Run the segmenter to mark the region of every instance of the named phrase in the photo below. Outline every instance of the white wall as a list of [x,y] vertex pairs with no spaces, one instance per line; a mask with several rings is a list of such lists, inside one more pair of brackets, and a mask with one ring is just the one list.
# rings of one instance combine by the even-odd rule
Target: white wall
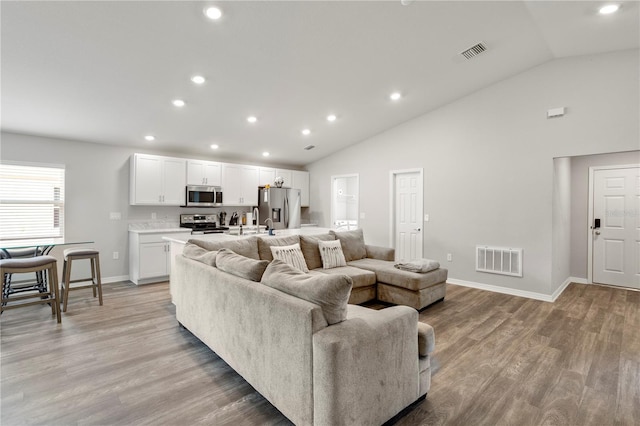
[[588,235],[590,231],[588,222],[589,172],[589,167],[600,166],[640,164],[640,151],[571,157],[571,183],[572,187],[571,194],[572,199],[571,204],[571,276],[586,280],[588,275],[587,271],[588,259]]
[[[636,150],[639,142],[639,60],[638,49],[608,54],[554,60],[491,86],[309,165],[311,193],[311,219],[327,226],[330,219],[330,175],[360,173],[360,211],[366,213],[366,219],[361,221],[367,243],[389,245],[389,209],[384,200],[389,200],[389,170],[424,167],[424,206],[431,219],[424,227],[424,256],[441,260],[449,270],[449,276],[456,279],[502,287],[511,290],[550,295],[561,285],[557,281],[567,268],[563,265],[557,274],[552,274],[554,157]],[[475,272],[474,248],[478,244],[524,248],[524,278],[517,278]],[[546,119],[546,110],[561,106],[568,107],[563,118]],[[453,253],[453,262],[446,262],[446,253]]]
[[561,291],[563,282],[567,284],[570,276],[571,261],[571,161],[568,157],[554,159],[553,197],[552,210],[552,270],[551,291],[552,293]]

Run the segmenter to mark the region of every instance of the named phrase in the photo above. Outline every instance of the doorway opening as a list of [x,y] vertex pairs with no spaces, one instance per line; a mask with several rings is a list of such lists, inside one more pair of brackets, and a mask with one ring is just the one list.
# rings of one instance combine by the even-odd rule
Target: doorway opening
[[331,222],[334,229],[341,231],[353,230],[358,228],[359,202],[359,174],[346,174],[344,175],[331,176],[332,199],[331,197]]
[[423,181],[423,169],[410,169],[406,170],[390,171],[390,216],[391,220],[390,229],[390,244],[395,249],[396,261],[409,261],[422,258],[423,254]]

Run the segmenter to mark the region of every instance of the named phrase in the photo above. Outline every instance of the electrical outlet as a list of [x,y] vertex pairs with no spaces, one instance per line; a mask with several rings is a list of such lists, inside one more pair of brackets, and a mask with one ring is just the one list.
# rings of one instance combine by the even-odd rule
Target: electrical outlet
[[113,260],[118,260],[119,258],[119,252],[115,251],[117,252],[113,252]]
[[151,219],[153,220],[157,219],[157,214],[154,212],[152,212],[151,215]]
[[453,254],[449,253],[447,255],[447,261],[451,262],[452,260],[452,255]]

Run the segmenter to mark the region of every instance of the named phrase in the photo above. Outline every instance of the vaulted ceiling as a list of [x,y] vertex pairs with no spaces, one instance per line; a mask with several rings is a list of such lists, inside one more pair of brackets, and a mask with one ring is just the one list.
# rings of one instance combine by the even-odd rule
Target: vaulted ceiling
[[[97,2],[65,1],[47,2],[1,1],[1,127],[5,131],[206,156],[213,158],[304,165],[503,79],[556,58],[639,48],[640,7],[635,1],[622,2],[619,12],[602,16],[597,11],[605,2],[567,1],[415,1],[405,5],[398,1],[263,1],[203,2],[157,1]],[[488,50],[468,61],[459,53],[481,41]],[[205,6],[216,6],[224,13],[219,20],[210,20],[202,13]],[[190,79],[197,74],[207,79],[203,84],[194,84]],[[388,97],[395,91],[402,95],[396,102]],[[182,108],[171,104],[176,99],[185,100]],[[332,113],[337,118],[331,122],[326,117]]]

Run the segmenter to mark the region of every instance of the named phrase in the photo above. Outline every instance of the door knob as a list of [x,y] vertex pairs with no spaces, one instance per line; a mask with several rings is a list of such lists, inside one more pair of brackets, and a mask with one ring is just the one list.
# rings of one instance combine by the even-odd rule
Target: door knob
[[419,231],[417,232],[421,231],[421,228],[415,228],[414,231]]
[[602,233],[599,231],[595,231],[596,236],[597,235],[600,235]]

